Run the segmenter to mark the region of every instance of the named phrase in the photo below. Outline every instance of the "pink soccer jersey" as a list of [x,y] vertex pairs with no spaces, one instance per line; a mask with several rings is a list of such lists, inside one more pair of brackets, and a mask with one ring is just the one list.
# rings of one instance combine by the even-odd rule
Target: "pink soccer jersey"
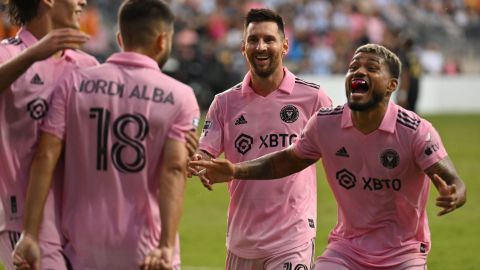
[[[265,97],[256,94],[250,86],[251,74],[247,74],[241,83],[229,90],[216,96],[208,112],[199,147],[217,158],[223,151],[227,159],[233,162],[237,162],[254,159],[263,155],[286,148],[296,140],[310,117],[322,106],[331,106],[331,101],[319,86],[297,78],[285,68],[285,76],[279,88]],[[316,208],[316,174],[314,165],[301,172],[277,181],[233,181],[229,183],[230,202],[228,212],[227,247],[235,255],[245,258],[261,258],[300,246],[315,236]]]
[[425,210],[430,182],[424,174],[424,170],[446,157],[447,153],[436,130],[425,120],[420,118],[414,113],[406,110],[390,102],[385,116],[378,130],[366,135],[358,131],[352,124],[350,109],[346,106],[322,110],[309,121],[301,138],[293,146],[295,153],[302,158],[317,159],[322,158],[329,184],[338,203],[338,222],[330,234],[328,248],[337,252],[348,256],[367,269],[375,266],[388,268],[396,266],[403,262],[420,258],[425,258],[430,248],[430,234]]
[[[39,133],[39,127],[49,108],[50,96],[58,80],[76,68],[97,65],[98,63],[94,58],[80,51],[66,50],[62,58],[51,58],[34,64],[8,88],[0,93],[0,192],[4,213],[4,224],[0,225],[1,229],[20,232],[22,228],[24,203],[30,167]],[[25,50],[37,42],[36,38],[28,31],[21,29],[17,37],[3,40],[0,45],[0,63],[6,61]],[[42,228],[41,238],[53,242],[60,242],[60,236],[55,226],[54,196],[50,195],[47,201]]]
[[[163,146],[168,138],[185,142],[184,134],[198,122],[199,110],[195,97],[191,88],[163,74],[155,61],[146,56],[130,52],[113,54],[106,63],[97,67],[79,70],[62,82],[54,93],[50,112],[42,127],[43,131],[63,139],[65,144],[65,172],[62,223],[62,229],[68,241],[65,252],[72,262],[74,269],[138,269],[138,265],[149,251],[158,245],[160,234],[160,220],[157,196],[158,190],[158,174]],[[179,263],[178,251],[175,258],[175,264]]]

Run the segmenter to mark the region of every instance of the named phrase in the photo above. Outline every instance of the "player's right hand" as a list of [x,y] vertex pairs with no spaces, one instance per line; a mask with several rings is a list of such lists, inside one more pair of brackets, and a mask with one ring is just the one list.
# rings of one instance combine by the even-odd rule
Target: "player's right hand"
[[13,262],[15,269],[20,270],[27,270],[25,269],[34,270],[40,270],[40,249],[39,245],[38,240],[36,240],[32,237],[24,233],[23,232],[20,238],[16,245],[14,250],[12,254]]
[[209,184],[211,185],[215,183],[229,182],[229,181],[233,180],[234,175],[235,171],[235,167],[232,163],[225,159],[212,159],[208,161],[206,160],[193,160],[189,162],[189,166],[197,166],[206,168],[195,174],[200,177],[205,177]]
[[28,52],[34,61],[40,61],[48,58],[53,55],[59,51],[67,49],[79,49],[83,44],[89,40],[89,36],[86,34],[78,30],[70,28],[64,28],[60,29],[56,29],[52,31],[46,35],[34,45],[27,49]]
[[167,247],[160,247],[154,249],[148,253],[144,260],[140,265],[141,270],[173,270],[173,248]]
[[[197,166],[191,166],[189,163],[187,170],[187,175],[190,179],[193,175],[198,176],[203,186],[210,191],[214,190],[213,189],[211,184],[210,184],[208,179],[203,175],[202,176],[200,172],[205,169],[205,168]],[[202,160],[202,155],[198,154],[196,154],[192,156],[192,160],[196,161],[201,160]]]

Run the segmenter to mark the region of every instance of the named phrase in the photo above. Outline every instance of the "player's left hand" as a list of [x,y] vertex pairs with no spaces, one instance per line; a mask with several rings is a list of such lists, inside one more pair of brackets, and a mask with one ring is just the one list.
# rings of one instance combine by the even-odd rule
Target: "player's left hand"
[[40,270],[40,248],[37,240],[26,234],[22,233],[21,237],[17,243],[13,252],[12,253],[13,262],[15,269],[20,270]]
[[158,247],[149,252],[140,265],[140,270],[173,270],[173,247]]
[[437,188],[439,195],[436,200],[436,206],[443,208],[437,215],[440,216],[444,215],[453,211],[457,208],[458,203],[458,196],[455,184],[449,185],[437,174],[434,174],[432,180]]
[[190,130],[192,131],[187,132],[185,137],[186,141],[186,146],[188,151],[188,155],[191,159],[196,152],[198,147],[198,144],[199,140],[195,130]]

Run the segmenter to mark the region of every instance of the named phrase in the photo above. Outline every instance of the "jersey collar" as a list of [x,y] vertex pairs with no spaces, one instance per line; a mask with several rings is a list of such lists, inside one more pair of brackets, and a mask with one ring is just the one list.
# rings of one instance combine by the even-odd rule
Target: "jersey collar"
[[31,47],[32,46],[39,41],[38,40],[31,32],[30,32],[25,28],[22,27],[19,31],[17,35],[17,36],[27,47]]
[[160,71],[160,69],[157,62],[151,58],[145,55],[134,52],[118,52],[109,57],[106,62],[111,63],[122,65],[133,66],[147,68],[156,70]]
[[[283,69],[284,73],[284,77],[280,85],[277,90],[289,94],[292,92],[295,84],[295,75],[289,71],[285,66]],[[245,95],[251,93],[255,93],[255,92],[251,87],[250,85],[251,81],[251,71],[249,71],[244,78],[242,85],[241,91],[242,95]]]
[[[383,119],[378,129],[389,133],[394,133],[395,129],[397,116],[398,112],[398,106],[391,101],[389,101],[388,107]],[[348,106],[348,104],[344,104],[344,109],[342,114],[341,127],[344,128],[348,128],[353,127],[353,123],[351,117],[351,110]]]

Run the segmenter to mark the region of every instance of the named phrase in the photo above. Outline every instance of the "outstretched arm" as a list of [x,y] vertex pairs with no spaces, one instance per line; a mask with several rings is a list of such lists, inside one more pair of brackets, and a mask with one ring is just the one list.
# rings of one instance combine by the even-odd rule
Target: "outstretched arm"
[[466,201],[466,187],[464,183],[458,175],[454,166],[450,158],[447,157],[436,163],[425,170],[425,172],[430,178],[439,192],[439,195],[436,200],[436,205],[444,209],[437,214],[440,216],[448,213],[462,206]]
[[40,139],[38,147],[31,166],[26,200],[24,222],[24,230],[20,239],[16,246],[13,254],[14,264],[17,266],[24,266],[28,265],[34,269],[39,269],[40,259],[40,254],[38,244],[39,231],[43,216],[43,212],[46,200],[50,189],[55,168],[62,151],[63,145],[63,141],[56,137],[47,133],[42,133]]
[[68,28],[58,29],[54,30],[41,39],[38,43],[27,49],[18,55],[1,64],[0,67],[0,92],[5,90],[33,65],[35,62],[43,60],[51,56],[60,50],[69,49],[77,49],[89,39],[87,35],[77,30]]
[[239,163],[233,164],[227,160],[221,160],[213,159],[209,161],[203,160],[189,162],[191,166],[198,166],[205,167],[207,171],[204,171],[205,177],[209,179],[211,183],[227,182],[233,179],[254,179],[261,180],[274,179],[284,177],[300,171],[312,164],[316,162],[316,160],[306,159],[301,158],[296,155],[291,147],[280,151],[275,152],[253,160]]

